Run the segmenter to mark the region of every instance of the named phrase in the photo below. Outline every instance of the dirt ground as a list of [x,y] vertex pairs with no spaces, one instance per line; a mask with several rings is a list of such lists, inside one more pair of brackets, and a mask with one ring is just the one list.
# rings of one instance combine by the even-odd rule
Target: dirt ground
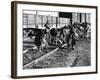
[[91,52],[90,47],[90,41],[84,40],[79,40],[81,41],[77,41],[75,47],[75,49],[70,51],[71,50],[67,50],[66,47],[59,49],[53,54],[47,57],[46,57],[43,59],[39,61],[35,64],[33,64],[35,63],[31,64],[31,67],[27,67],[31,69],[40,68],[49,68],[64,67],[75,67],[86,66],[90,66],[91,64],[91,59],[90,54],[91,56],[90,52],[91,54],[90,50]]

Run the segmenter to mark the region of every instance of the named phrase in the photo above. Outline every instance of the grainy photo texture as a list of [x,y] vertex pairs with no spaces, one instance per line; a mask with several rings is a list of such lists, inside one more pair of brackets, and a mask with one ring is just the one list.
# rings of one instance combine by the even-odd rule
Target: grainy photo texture
[[51,11],[33,10],[27,10],[23,9],[22,13],[23,19],[22,17],[23,26],[22,24],[23,32],[23,69],[33,69],[52,68],[59,68],[66,67],[64,68],[71,67],[76,67],[91,66],[91,27],[91,13],[87,13],[71,12],[61,12]]

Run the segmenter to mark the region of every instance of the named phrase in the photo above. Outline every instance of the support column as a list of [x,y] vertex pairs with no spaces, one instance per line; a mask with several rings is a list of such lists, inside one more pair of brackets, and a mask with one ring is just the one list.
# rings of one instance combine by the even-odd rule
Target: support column
[[37,15],[38,17],[37,12],[36,10],[36,12],[35,23],[36,28],[38,28],[37,21]]
[[58,20],[57,16],[56,19],[56,27],[57,29]]

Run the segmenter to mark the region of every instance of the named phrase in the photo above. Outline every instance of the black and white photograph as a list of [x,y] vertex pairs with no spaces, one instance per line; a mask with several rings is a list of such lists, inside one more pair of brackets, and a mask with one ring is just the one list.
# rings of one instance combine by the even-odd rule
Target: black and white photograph
[[14,77],[23,77],[42,76],[61,75],[83,74],[96,73],[97,71],[97,7],[95,6],[90,6],[72,5],[56,4],[42,3],[20,2],[16,2],[12,4],[15,7],[11,9],[13,9],[13,17],[14,17],[12,21],[14,23],[11,25],[15,27],[13,28],[12,26],[12,33],[13,31],[12,38],[13,36],[12,41],[13,45],[12,46],[14,50],[12,50],[12,59],[15,61],[12,61],[13,65],[12,64],[13,69],[13,73],[15,73]]
[[43,11],[23,10],[23,69],[33,69],[44,68],[48,68],[67,67],[71,67],[90,66],[91,64],[91,53],[90,49],[91,45],[91,13],[86,13],[68,12],[61,12]]

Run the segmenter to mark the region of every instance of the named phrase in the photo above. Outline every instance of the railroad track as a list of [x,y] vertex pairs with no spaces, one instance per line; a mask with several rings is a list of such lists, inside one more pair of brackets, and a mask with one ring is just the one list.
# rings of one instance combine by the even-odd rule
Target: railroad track
[[[55,51],[56,53],[59,48],[58,46],[57,48],[43,55],[36,59],[31,61],[31,62],[28,63],[23,66],[23,69],[25,69],[31,65],[31,64],[35,64],[40,61],[55,53]],[[68,44],[64,44],[64,45],[61,46],[63,47],[67,45]],[[26,51],[28,50],[24,51],[25,54]]]

